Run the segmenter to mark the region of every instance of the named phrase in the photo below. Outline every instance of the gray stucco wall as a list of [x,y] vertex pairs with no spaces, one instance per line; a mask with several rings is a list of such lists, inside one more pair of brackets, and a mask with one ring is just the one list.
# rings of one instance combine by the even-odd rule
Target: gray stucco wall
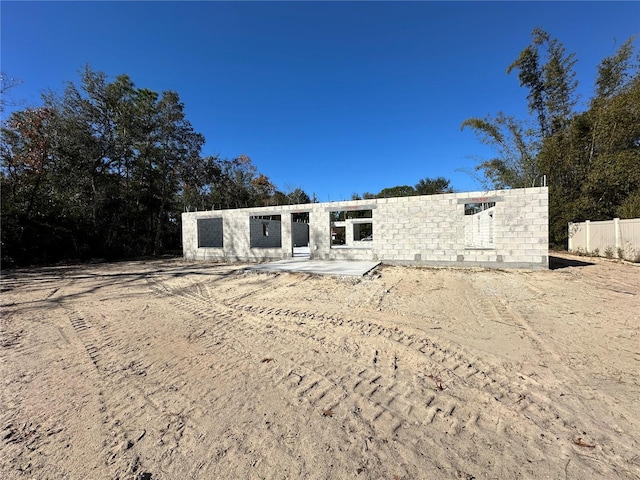
[[[183,252],[186,259],[213,260],[264,261],[291,257],[293,244],[291,213],[309,212],[309,245],[312,259],[329,259],[373,260],[391,264],[435,265],[440,266],[479,266],[501,268],[548,268],[548,190],[545,186],[534,188],[378,199],[243,209],[184,213],[182,217],[183,239]],[[250,216],[281,215],[281,247],[250,248]],[[198,248],[197,219],[218,217],[223,219],[224,244],[223,248]],[[345,225],[346,241],[344,245],[331,245],[331,226],[330,211],[372,210],[371,219],[347,219],[335,225]],[[368,222],[373,223],[373,241],[358,241],[353,239],[353,223]],[[465,204],[495,202],[495,206],[474,216],[465,215]]]

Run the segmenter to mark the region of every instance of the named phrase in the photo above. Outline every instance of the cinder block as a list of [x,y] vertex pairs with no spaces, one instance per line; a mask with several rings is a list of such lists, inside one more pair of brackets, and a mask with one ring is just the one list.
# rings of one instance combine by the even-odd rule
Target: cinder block
[[[533,189],[469,192],[441,195],[337,202],[307,205],[310,215],[310,236],[312,240],[314,258],[345,258],[364,259],[376,257],[383,261],[387,259],[402,259],[408,263],[422,263],[436,259],[440,262],[457,261],[460,254],[467,258],[463,246],[480,240],[482,246],[491,244],[495,250],[474,253],[484,263],[502,258],[503,262],[508,264],[510,252],[521,252],[526,250],[528,255],[545,256],[548,245],[548,191],[537,187]],[[222,215],[224,224],[224,255],[228,258],[256,261],[273,255],[280,256],[290,255],[291,231],[290,211],[299,210],[300,206],[272,207],[216,211],[216,215]],[[374,239],[368,247],[358,250],[331,249],[329,210],[372,208]],[[249,249],[249,218],[253,215],[266,215],[283,214],[281,229],[281,249]],[[183,255],[187,258],[212,258],[220,255],[197,247],[196,219],[211,216],[212,212],[188,212],[182,215]],[[496,205],[492,210],[494,214],[491,226],[487,223],[478,231],[473,230],[473,224],[464,213],[464,204],[486,197],[496,198]],[[344,225],[349,229],[351,224]]]

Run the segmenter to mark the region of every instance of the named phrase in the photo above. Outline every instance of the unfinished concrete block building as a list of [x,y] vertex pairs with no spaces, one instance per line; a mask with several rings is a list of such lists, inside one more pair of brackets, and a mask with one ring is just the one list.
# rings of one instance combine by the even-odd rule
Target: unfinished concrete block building
[[307,255],[311,259],[367,260],[393,264],[476,267],[548,269],[548,187],[533,188],[391,198],[182,213],[183,258],[191,260],[224,260],[260,262]]

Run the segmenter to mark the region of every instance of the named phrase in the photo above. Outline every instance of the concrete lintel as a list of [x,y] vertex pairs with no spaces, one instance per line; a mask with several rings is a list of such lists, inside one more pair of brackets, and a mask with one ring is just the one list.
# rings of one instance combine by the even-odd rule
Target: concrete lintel
[[480,197],[458,198],[457,200],[457,204],[480,203],[499,202],[504,201],[504,197],[500,196],[488,196],[484,197]]
[[349,211],[370,210],[375,210],[378,206],[374,204],[375,205],[360,205],[338,206],[331,206],[325,207],[324,211],[327,212]]

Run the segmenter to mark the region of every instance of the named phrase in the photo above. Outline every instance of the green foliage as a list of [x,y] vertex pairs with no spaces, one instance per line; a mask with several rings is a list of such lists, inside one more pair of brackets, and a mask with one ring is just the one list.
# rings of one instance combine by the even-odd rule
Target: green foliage
[[351,200],[399,197],[421,195],[430,195],[447,193],[451,193],[455,190],[450,185],[450,180],[443,177],[432,178],[426,177],[418,182],[414,187],[407,185],[396,186],[382,189],[379,193],[375,194],[370,192],[364,192],[361,197],[356,191],[352,195]]
[[629,195],[616,210],[616,216],[623,219],[632,218],[640,218],[640,190]]
[[311,203],[311,198],[300,187],[295,188],[287,194],[291,204],[306,204]]
[[537,27],[532,33],[533,41],[508,68],[507,73],[517,69],[520,85],[528,90],[529,113],[534,116],[535,127],[525,128],[525,122],[500,113],[494,118],[471,118],[464,121],[461,128],[470,127],[482,142],[493,147],[497,154],[495,158],[482,161],[476,167],[484,176],[487,185],[496,188],[522,187],[535,185],[541,176],[545,174],[549,186],[550,242],[552,246],[567,244],[567,222],[608,219],[618,216],[625,218],[640,216],[640,106],[640,79],[637,65],[632,62],[634,51],[632,38],[625,42],[615,54],[603,60],[598,68],[595,93],[586,112],[575,112],[575,54],[567,54],[562,44]]
[[461,128],[471,128],[477,136],[481,142],[494,148],[497,152],[497,157],[483,161],[476,167],[476,171],[481,171],[486,179],[485,188],[500,189],[511,187],[525,187],[534,185],[541,175],[537,167],[535,159],[535,151],[538,144],[530,130],[525,128],[523,124],[511,116],[507,116],[500,112],[495,118],[489,117],[484,119],[474,118],[469,118],[462,123]]
[[596,95],[593,101],[600,101],[603,99],[609,99],[624,89],[628,79],[631,68],[632,70],[631,61],[634,51],[633,46],[634,36],[625,42],[613,56],[605,58],[598,67],[598,77],[596,83]]
[[575,92],[577,85],[573,68],[576,62],[574,53],[566,54],[564,47],[557,39],[551,38],[547,32],[538,27],[532,31],[533,42],[520,53],[520,57],[508,67],[507,73],[517,69],[520,86],[528,87],[529,112],[537,115],[539,135],[543,138],[553,135],[565,128],[570,118],[576,103]]
[[453,189],[450,185],[450,180],[443,177],[431,178],[426,178],[422,179],[416,184],[414,188],[417,195],[430,195],[448,193],[452,193]]
[[264,204],[274,193],[275,189],[267,177],[258,173],[250,158],[242,155],[230,160],[199,155],[205,138],[195,131],[185,115],[184,106],[176,92],[167,91],[160,93],[136,87],[128,76],[122,75],[110,82],[105,73],[93,71],[88,65],[81,71],[79,84],[69,83],[61,94],[49,92],[43,95],[43,107],[13,112],[1,130],[0,155],[0,180],[3,264],[49,263],[65,259],[110,258],[143,255],[156,255],[180,248],[181,235],[180,215],[183,210],[245,207]]
[[290,198],[284,193],[278,190],[276,190],[270,200],[270,205],[289,205],[290,201]]
[[415,195],[415,191],[414,187],[407,185],[403,185],[401,186],[397,186],[383,189],[378,193],[377,197],[380,198],[401,197],[406,196],[410,196]]

